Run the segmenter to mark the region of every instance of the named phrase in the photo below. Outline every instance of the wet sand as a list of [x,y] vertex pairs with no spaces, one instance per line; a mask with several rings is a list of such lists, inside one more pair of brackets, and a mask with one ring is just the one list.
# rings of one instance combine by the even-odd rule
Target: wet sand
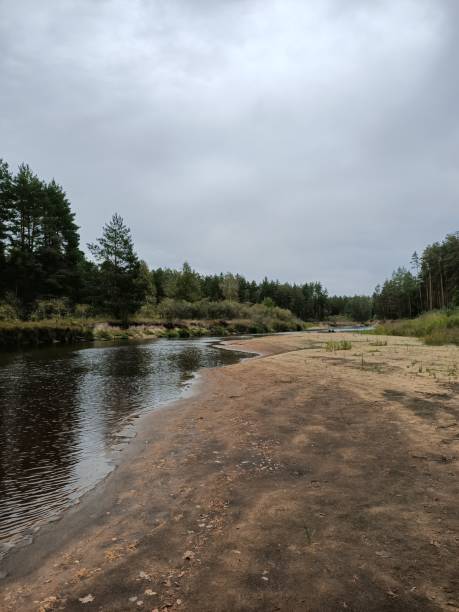
[[[43,530],[32,544],[8,556],[0,571],[9,574],[0,581],[0,609],[5,611],[88,610],[117,611],[141,610],[234,611],[431,611],[459,609],[458,545],[459,541],[459,420],[458,383],[459,349],[455,347],[427,347],[412,339],[352,334],[298,334],[226,342],[233,347],[260,352],[262,356],[235,365],[202,372],[194,395],[143,418],[139,435],[129,446],[118,469],[62,519]],[[351,350],[326,350],[326,342],[352,341]]]

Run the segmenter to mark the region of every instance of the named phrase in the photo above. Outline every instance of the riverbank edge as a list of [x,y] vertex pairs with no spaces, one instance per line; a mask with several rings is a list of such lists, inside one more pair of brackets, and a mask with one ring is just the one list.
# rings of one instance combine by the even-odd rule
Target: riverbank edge
[[10,350],[24,347],[43,346],[55,344],[75,344],[87,342],[124,340],[141,340],[161,338],[180,339],[202,337],[228,337],[246,334],[267,334],[310,330],[313,325],[309,323],[290,325],[286,323],[280,323],[274,329],[264,323],[247,320],[179,320],[159,322],[133,322],[127,328],[116,322],[102,321],[64,320],[24,321],[6,321],[0,322],[0,350]]
[[116,495],[128,485],[123,478],[133,459],[139,457],[146,441],[153,443],[161,437],[160,427],[155,427],[158,423],[171,417],[171,410],[176,418],[180,418],[180,412],[187,410],[190,400],[205,400],[205,396],[211,394],[213,388],[212,381],[208,379],[210,373],[223,367],[229,368],[249,360],[265,357],[275,353],[257,350],[246,344],[242,347],[231,343],[235,340],[217,340],[211,344],[222,350],[242,353],[240,360],[235,364],[198,369],[185,387],[178,399],[158,404],[155,408],[139,415],[135,424],[135,435],[122,450],[118,460],[114,462],[113,469],[60,515],[39,528],[30,540],[18,543],[0,559],[0,594],[3,587],[7,587],[10,580],[20,578],[37,569],[46,558],[56,552],[56,541],[61,547],[77,538],[79,533],[93,524],[95,513],[103,519],[103,512],[109,517]]

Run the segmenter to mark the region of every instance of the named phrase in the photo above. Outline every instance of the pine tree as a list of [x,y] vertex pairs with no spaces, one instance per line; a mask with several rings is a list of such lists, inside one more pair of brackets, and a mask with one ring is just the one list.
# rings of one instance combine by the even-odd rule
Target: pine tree
[[0,159],[0,295],[2,295],[8,287],[7,282],[7,261],[6,252],[8,240],[8,225],[11,214],[12,192],[12,177],[7,163]]
[[238,301],[239,295],[239,279],[234,275],[230,273],[225,274],[220,282],[220,289],[223,295],[224,299],[231,301]]
[[181,273],[178,276],[176,281],[175,296],[173,296],[177,299],[193,302],[199,300],[201,296],[201,285],[199,275],[193,270],[191,268],[188,262],[184,262]]
[[143,303],[148,290],[148,283],[138,258],[135,252],[130,230],[125,224],[121,216],[115,213],[108,224],[104,226],[102,236],[93,244],[88,244],[88,248],[98,263],[101,283],[100,290],[100,303],[112,314],[121,320],[124,325],[128,324],[129,315],[137,311]]

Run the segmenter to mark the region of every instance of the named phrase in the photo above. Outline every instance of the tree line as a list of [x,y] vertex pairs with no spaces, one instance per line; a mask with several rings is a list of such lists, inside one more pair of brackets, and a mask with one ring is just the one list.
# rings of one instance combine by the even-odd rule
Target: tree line
[[329,316],[345,315],[358,320],[368,320],[372,314],[372,300],[366,296],[329,296],[327,291],[320,282],[288,283],[265,278],[260,282],[248,280],[242,275],[229,273],[201,275],[185,262],[180,270],[161,268],[150,269],[136,254],[130,230],[119,215],[115,214],[102,230],[102,235],[95,243],[87,245],[93,260],[88,259],[80,247],[79,229],[64,189],[54,180],[47,182],[41,179],[25,164],[20,165],[16,173],[12,172],[7,163],[0,159],[0,298],[3,304],[27,319],[39,310],[44,316],[60,303],[77,313],[106,314],[125,321],[134,313],[141,309],[150,312],[168,300],[193,304],[201,302],[237,302],[247,304],[261,303],[287,309],[302,320],[321,320]]
[[420,256],[415,251],[410,262],[410,268],[400,267],[381,286],[377,286],[373,296],[374,310],[377,316],[386,319],[411,318],[417,316],[422,313],[436,309],[451,309],[459,306],[459,232],[446,235],[443,241],[434,243],[426,247]]

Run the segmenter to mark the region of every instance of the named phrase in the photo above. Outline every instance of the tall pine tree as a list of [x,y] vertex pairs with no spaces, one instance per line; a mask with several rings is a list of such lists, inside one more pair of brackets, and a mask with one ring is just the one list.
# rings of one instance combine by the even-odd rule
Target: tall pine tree
[[104,226],[101,238],[95,243],[87,245],[99,265],[100,283],[100,305],[127,325],[129,316],[138,310],[144,301],[148,288],[148,283],[142,271],[140,262],[135,252],[130,230],[125,224],[121,216],[115,213],[109,222]]

